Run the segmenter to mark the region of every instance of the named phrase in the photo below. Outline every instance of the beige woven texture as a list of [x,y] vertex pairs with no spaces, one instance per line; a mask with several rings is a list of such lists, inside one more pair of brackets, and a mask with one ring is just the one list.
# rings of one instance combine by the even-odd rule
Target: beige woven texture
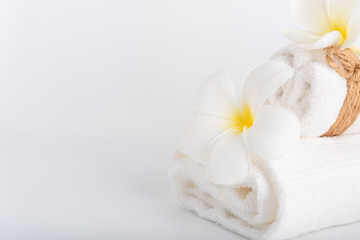
[[356,120],[360,112],[360,60],[358,56],[352,50],[348,49],[341,49],[338,47],[332,47],[334,46],[326,48],[327,54],[326,59],[330,67],[334,69],[338,74],[347,80],[347,95],[345,99],[342,107],[336,121],[330,128],[327,132],[322,135],[322,137],[327,137],[338,136],[345,132]]

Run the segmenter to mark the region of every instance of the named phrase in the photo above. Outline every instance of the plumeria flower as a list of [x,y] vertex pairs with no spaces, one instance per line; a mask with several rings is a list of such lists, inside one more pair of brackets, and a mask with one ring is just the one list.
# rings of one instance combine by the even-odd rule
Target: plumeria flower
[[232,186],[237,186],[247,177],[250,170],[252,153],[264,159],[269,159],[279,156],[300,139],[300,123],[296,116],[287,110],[277,106],[265,105],[267,98],[272,94],[293,75],[293,69],[284,63],[269,61],[254,68],[245,76],[239,96],[236,91],[232,81],[226,72],[220,71],[213,74],[201,83],[193,103],[194,107],[193,118],[187,126],[184,133],[183,140],[184,151],[197,163],[204,165],[205,172],[211,181],[216,184]]
[[290,7],[292,15],[296,21],[309,30],[307,31],[283,29],[283,34],[289,39],[308,49],[320,49],[332,46],[340,46],[343,48],[352,48],[357,51],[360,50],[354,45],[360,35],[360,0],[290,0]]

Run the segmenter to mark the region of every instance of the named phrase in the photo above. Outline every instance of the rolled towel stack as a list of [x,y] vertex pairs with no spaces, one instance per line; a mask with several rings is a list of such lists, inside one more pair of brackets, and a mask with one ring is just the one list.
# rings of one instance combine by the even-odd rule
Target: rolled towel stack
[[[303,26],[306,30],[283,29],[283,35],[295,43],[285,47],[276,52],[269,62],[258,65],[245,76],[238,95],[227,74],[213,74],[200,85],[194,101],[194,114],[184,133],[182,148],[176,151],[175,158],[178,164],[169,173],[179,199],[184,206],[201,216],[250,239],[265,239],[276,240],[292,238],[302,234],[332,226],[341,225],[360,220],[360,116],[360,49],[354,46],[360,37],[360,0],[353,1],[335,0],[331,1],[315,0],[310,1],[298,0],[290,0],[290,10],[295,20]],[[270,109],[264,116],[261,109]]]
[[360,176],[360,135],[355,135],[332,138],[324,138],[302,139],[298,144],[279,159],[271,161],[267,161],[254,157],[251,171],[248,178],[239,187],[235,188],[212,184],[207,178],[202,165],[197,164],[180,150],[176,151],[176,159],[178,164],[170,172],[171,181],[175,187],[179,199],[184,206],[205,218],[215,222],[232,231],[251,239],[271,239],[275,240],[292,238],[305,233],[331,226],[340,225],[360,220],[360,190],[359,186]]

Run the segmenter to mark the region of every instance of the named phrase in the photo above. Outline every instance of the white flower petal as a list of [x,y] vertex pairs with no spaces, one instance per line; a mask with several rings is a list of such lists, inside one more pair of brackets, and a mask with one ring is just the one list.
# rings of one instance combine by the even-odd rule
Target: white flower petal
[[350,47],[353,51],[359,55],[360,55],[360,48],[356,46],[355,47],[354,45]]
[[256,112],[254,124],[247,131],[247,139],[250,150],[255,154],[265,159],[277,158],[298,141],[300,137],[300,123],[296,115],[283,108],[275,106],[264,106]]
[[360,6],[360,1],[358,0],[327,0],[328,10],[328,16],[330,20],[330,22],[338,24],[337,25],[337,27],[344,27],[346,30],[346,26],[350,18],[353,16]]
[[347,27],[347,38],[343,46],[344,48],[348,48],[355,44],[359,38],[360,34],[360,9],[357,9],[357,10],[352,16],[349,20]]
[[196,96],[193,103],[195,110],[209,114],[222,117],[227,117],[233,113],[236,106],[237,108],[237,96],[235,88],[232,81],[228,75],[225,71],[218,71],[210,76],[202,82],[197,91]]
[[282,28],[282,34],[287,38],[292,41],[296,43],[313,43],[319,40],[320,38],[321,37],[311,32],[299,30],[292,29],[286,28]]
[[330,28],[327,11],[327,4],[325,0],[290,0],[290,7],[291,13],[295,20],[311,31],[318,34],[322,34],[329,31]]
[[324,35],[317,41],[313,43],[310,43],[300,44],[300,46],[306,49],[314,50],[315,49],[322,49],[328,47],[332,45],[339,45],[343,42],[343,38],[341,33],[338,31],[333,31]]
[[203,162],[202,154],[210,143],[218,136],[227,129],[229,128],[230,122],[226,120],[212,116],[194,112],[192,119],[186,127],[184,131],[183,140],[183,146],[186,154],[193,158],[197,162]]
[[248,175],[250,166],[250,156],[244,138],[244,134],[237,134],[233,131],[228,131],[225,133],[210,145],[204,156],[206,160],[205,165],[205,171],[210,180],[211,181],[216,184],[231,186],[236,186],[240,184],[245,180]]
[[243,104],[250,104],[250,105],[254,111],[265,102],[273,93],[277,91],[279,87],[285,83],[288,79],[292,77],[294,71],[292,67],[284,63],[276,61],[269,61],[258,65],[248,72],[243,81],[243,86],[241,90],[241,100]]

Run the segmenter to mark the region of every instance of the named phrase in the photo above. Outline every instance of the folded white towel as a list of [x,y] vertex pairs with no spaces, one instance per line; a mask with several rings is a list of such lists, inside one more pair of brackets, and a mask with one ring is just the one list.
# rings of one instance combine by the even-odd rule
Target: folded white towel
[[[326,132],[335,122],[343,104],[347,91],[346,80],[337,74],[326,62],[326,54],[325,50],[307,50],[294,45],[290,45],[277,52],[271,59],[281,61],[295,68],[295,72],[294,77],[284,84],[277,92],[274,96],[269,99],[269,103],[279,105],[291,110],[297,114],[302,124],[302,136],[309,137],[315,137],[320,136]],[[343,134],[360,133],[360,120],[359,119]]]
[[203,167],[196,164],[179,150],[175,153],[178,165],[170,171],[171,179],[175,187],[178,197],[184,206],[196,212],[202,217],[218,223],[239,234],[252,239],[272,239],[276,240],[292,238],[301,234],[331,226],[349,223],[360,219],[360,135],[351,135],[331,138],[304,139],[280,159],[269,162],[254,158],[253,165],[249,178],[238,188],[233,188],[215,185],[209,182],[204,174]]

